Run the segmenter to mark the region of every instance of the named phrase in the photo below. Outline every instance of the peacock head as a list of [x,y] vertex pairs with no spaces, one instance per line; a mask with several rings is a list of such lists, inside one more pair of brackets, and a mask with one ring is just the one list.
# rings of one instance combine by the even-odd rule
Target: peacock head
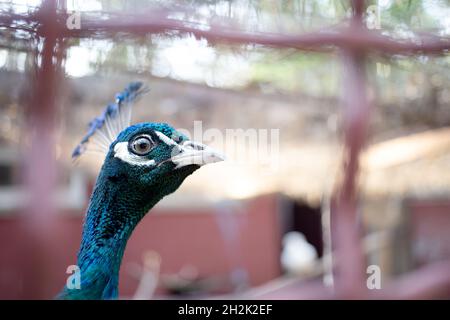
[[192,141],[169,125],[164,123],[140,123],[128,127],[120,133],[117,139],[111,145],[104,166],[110,176],[124,177],[136,187],[145,189],[152,188],[158,188],[166,194],[176,190],[186,177],[205,164],[212,163],[224,160],[222,155],[206,145]]
[[140,82],[131,83],[123,92],[116,95],[116,102],[108,106],[103,114],[93,120],[89,125],[88,133],[74,151],[72,157],[76,159],[87,150],[98,151],[106,154],[101,174],[109,180],[124,184],[128,190],[141,191],[143,195],[148,195],[149,190],[158,199],[174,191],[179,187],[186,177],[205,164],[212,163],[224,160],[224,156],[206,145],[193,141],[166,123],[142,123],[130,125],[131,113],[131,105],[143,92],[147,91]]

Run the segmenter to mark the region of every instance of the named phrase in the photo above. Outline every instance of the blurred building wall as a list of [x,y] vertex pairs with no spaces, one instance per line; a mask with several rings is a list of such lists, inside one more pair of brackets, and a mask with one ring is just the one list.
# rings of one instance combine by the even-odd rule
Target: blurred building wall
[[[128,243],[120,275],[120,296],[132,296],[136,289],[139,279],[132,273],[133,265],[142,265],[143,254],[148,250],[156,251],[162,257],[161,274],[175,274],[185,265],[195,266],[201,278],[216,277],[229,280],[232,271],[237,269],[246,271],[248,276],[248,285],[258,285],[275,278],[280,275],[279,257],[280,253],[280,236],[277,200],[276,195],[267,195],[243,202],[239,212],[220,212],[220,206],[216,208],[205,208],[198,211],[190,208],[172,210],[164,208],[154,210],[139,224]],[[82,231],[82,212],[59,213],[54,226],[54,232],[46,250],[49,254],[47,259],[42,259],[37,248],[33,247],[23,225],[24,214],[15,214],[0,218],[0,234],[3,241],[0,241],[0,299],[17,299],[21,298],[40,299],[51,299],[63,286],[68,275],[64,273],[68,265],[75,264]],[[225,228],[220,224],[232,222]],[[160,288],[159,292],[164,293]]]

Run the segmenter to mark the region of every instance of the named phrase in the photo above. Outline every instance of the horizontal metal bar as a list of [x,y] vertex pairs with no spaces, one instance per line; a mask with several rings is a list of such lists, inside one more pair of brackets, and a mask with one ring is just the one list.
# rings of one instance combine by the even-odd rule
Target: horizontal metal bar
[[[117,14],[103,19],[82,16],[80,29],[69,30],[63,22],[67,19],[68,14],[59,12],[57,16],[48,16],[44,14],[38,14],[31,16],[39,20],[37,25],[46,25],[48,21],[59,30],[51,30],[59,37],[73,37],[77,38],[92,37],[110,38],[117,33],[126,33],[139,35],[175,31],[182,33],[190,33],[213,42],[224,42],[238,44],[256,44],[273,47],[290,48],[305,50],[314,50],[327,51],[331,47],[348,48],[367,51],[373,50],[391,54],[443,54],[450,51],[450,38],[427,34],[419,34],[416,39],[407,40],[397,39],[384,35],[378,30],[371,30],[353,25],[349,27],[327,28],[317,31],[300,35],[262,32],[249,32],[226,26],[204,25],[176,19],[168,18],[167,13],[134,15]],[[0,24],[11,23],[11,17],[0,14]],[[30,19],[27,15],[16,16],[12,19]]]
[[226,42],[240,44],[256,44],[275,47],[293,48],[305,50],[322,50],[331,47],[350,48],[362,50],[374,50],[392,54],[439,53],[450,50],[450,38],[430,35],[422,35],[414,40],[399,40],[383,35],[379,31],[362,28],[339,28],[332,30],[326,28],[319,31],[298,35],[270,33],[252,33],[228,27],[211,26],[206,29],[204,25],[196,25],[189,22],[162,17],[135,16],[131,18],[127,16],[110,18],[106,20],[96,21],[87,20],[82,22],[80,30],[69,30],[65,28],[61,31],[64,36],[81,37],[90,37],[99,32],[110,32],[114,33],[125,32],[134,34],[157,33],[174,30],[183,33],[191,33],[198,37],[205,38],[214,42]]
[[401,276],[385,286],[379,291],[371,291],[371,298],[382,299],[413,299],[448,298],[450,295],[450,260],[444,260],[446,261],[437,262],[429,264],[418,269]]

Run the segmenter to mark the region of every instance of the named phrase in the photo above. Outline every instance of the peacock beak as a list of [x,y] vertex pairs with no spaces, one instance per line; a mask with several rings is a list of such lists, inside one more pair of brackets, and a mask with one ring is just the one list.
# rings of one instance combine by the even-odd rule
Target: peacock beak
[[225,156],[212,148],[206,145],[199,143],[191,141],[185,141],[177,148],[178,153],[171,158],[171,161],[177,166],[174,168],[180,168],[185,166],[194,164],[197,165],[202,166],[206,164],[218,162],[225,160]]

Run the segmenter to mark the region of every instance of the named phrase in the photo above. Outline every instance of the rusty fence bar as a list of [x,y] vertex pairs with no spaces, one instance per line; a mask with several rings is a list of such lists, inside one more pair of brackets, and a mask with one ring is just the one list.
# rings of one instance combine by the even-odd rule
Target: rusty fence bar
[[358,158],[364,146],[370,115],[371,105],[366,92],[367,82],[365,70],[366,55],[371,51],[388,55],[397,54],[444,54],[450,52],[450,38],[421,33],[415,40],[398,40],[382,34],[377,30],[370,30],[365,27],[363,19],[365,4],[363,0],[352,0],[352,18],[337,27],[327,28],[306,34],[284,34],[247,32],[225,25],[213,25],[207,26],[169,18],[167,11],[133,15],[103,13],[105,19],[96,19],[87,15],[81,19],[81,30],[69,30],[65,23],[68,15],[64,1],[44,0],[39,10],[29,14],[0,13],[0,26],[33,33],[44,42],[39,56],[30,109],[30,120],[36,128],[38,140],[33,142],[46,147],[40,150],[32,148],[35,166],[28,168],[31,193],[41,201],[31,211],[40,216],[52,211],[47,191],[52,189],[51,151],[53,126],[56,110],[54,98],[57,91],[58,79],[61,75],[59,65],[64,53],[63,40],[70,38],[88,38],[94,35],[109,38],[120,32],[138,36],[146,34],[172,32],[191,34],[209,41],[233,44],[253,44],[265,46],[315,51],[339,50],[342,56],[344,87],[342,93],[343,101],[345,158],[342,165],[344,174],[332,200],[332,234],[335,256],[335,287],[333,293],[319,282],[302,287],[287,288],[283,291],[265,296],[270,298],[427,298],[450,294],[450,260],[429,265],[390,282],[386,289],[376,293],[368,292],[364,282],[365,262],[361,247],[357,200]]
[[[47,281],[49,271],[42,267],[45,261],[52,258],[52,252],[49,252],[49,245],[54,240],[52,235],[55,231],[53,224],[56,213],[51,195],[55,189],[56,177],[55,139],[54,132],[58,111],[56,105],[56,100],[58,96],[59,78],[62,74],[60,69],[63,55],[61,43],[61,39],[57,33],[52,21],[56,21],[57,9],[56,1],[45,1],[42,6],[39,13],[48,18],[39,26],[43,36],[36,38],[35,56],[32,77],[30,85],[31,92],[27,107],[27,119],[28,137],[31,145],[25,158],[33,160],[26,163],[25,178],[30,196],[28,204],[27,217],[22,223],[28,232],[29,252],[36,266],[34,275],[27,275],[28,280],[25,285],[38,290],[37,295],[45,296],[45,288],[40,284]],[[25,290],[27,294],[31,294],[31,290]]]

